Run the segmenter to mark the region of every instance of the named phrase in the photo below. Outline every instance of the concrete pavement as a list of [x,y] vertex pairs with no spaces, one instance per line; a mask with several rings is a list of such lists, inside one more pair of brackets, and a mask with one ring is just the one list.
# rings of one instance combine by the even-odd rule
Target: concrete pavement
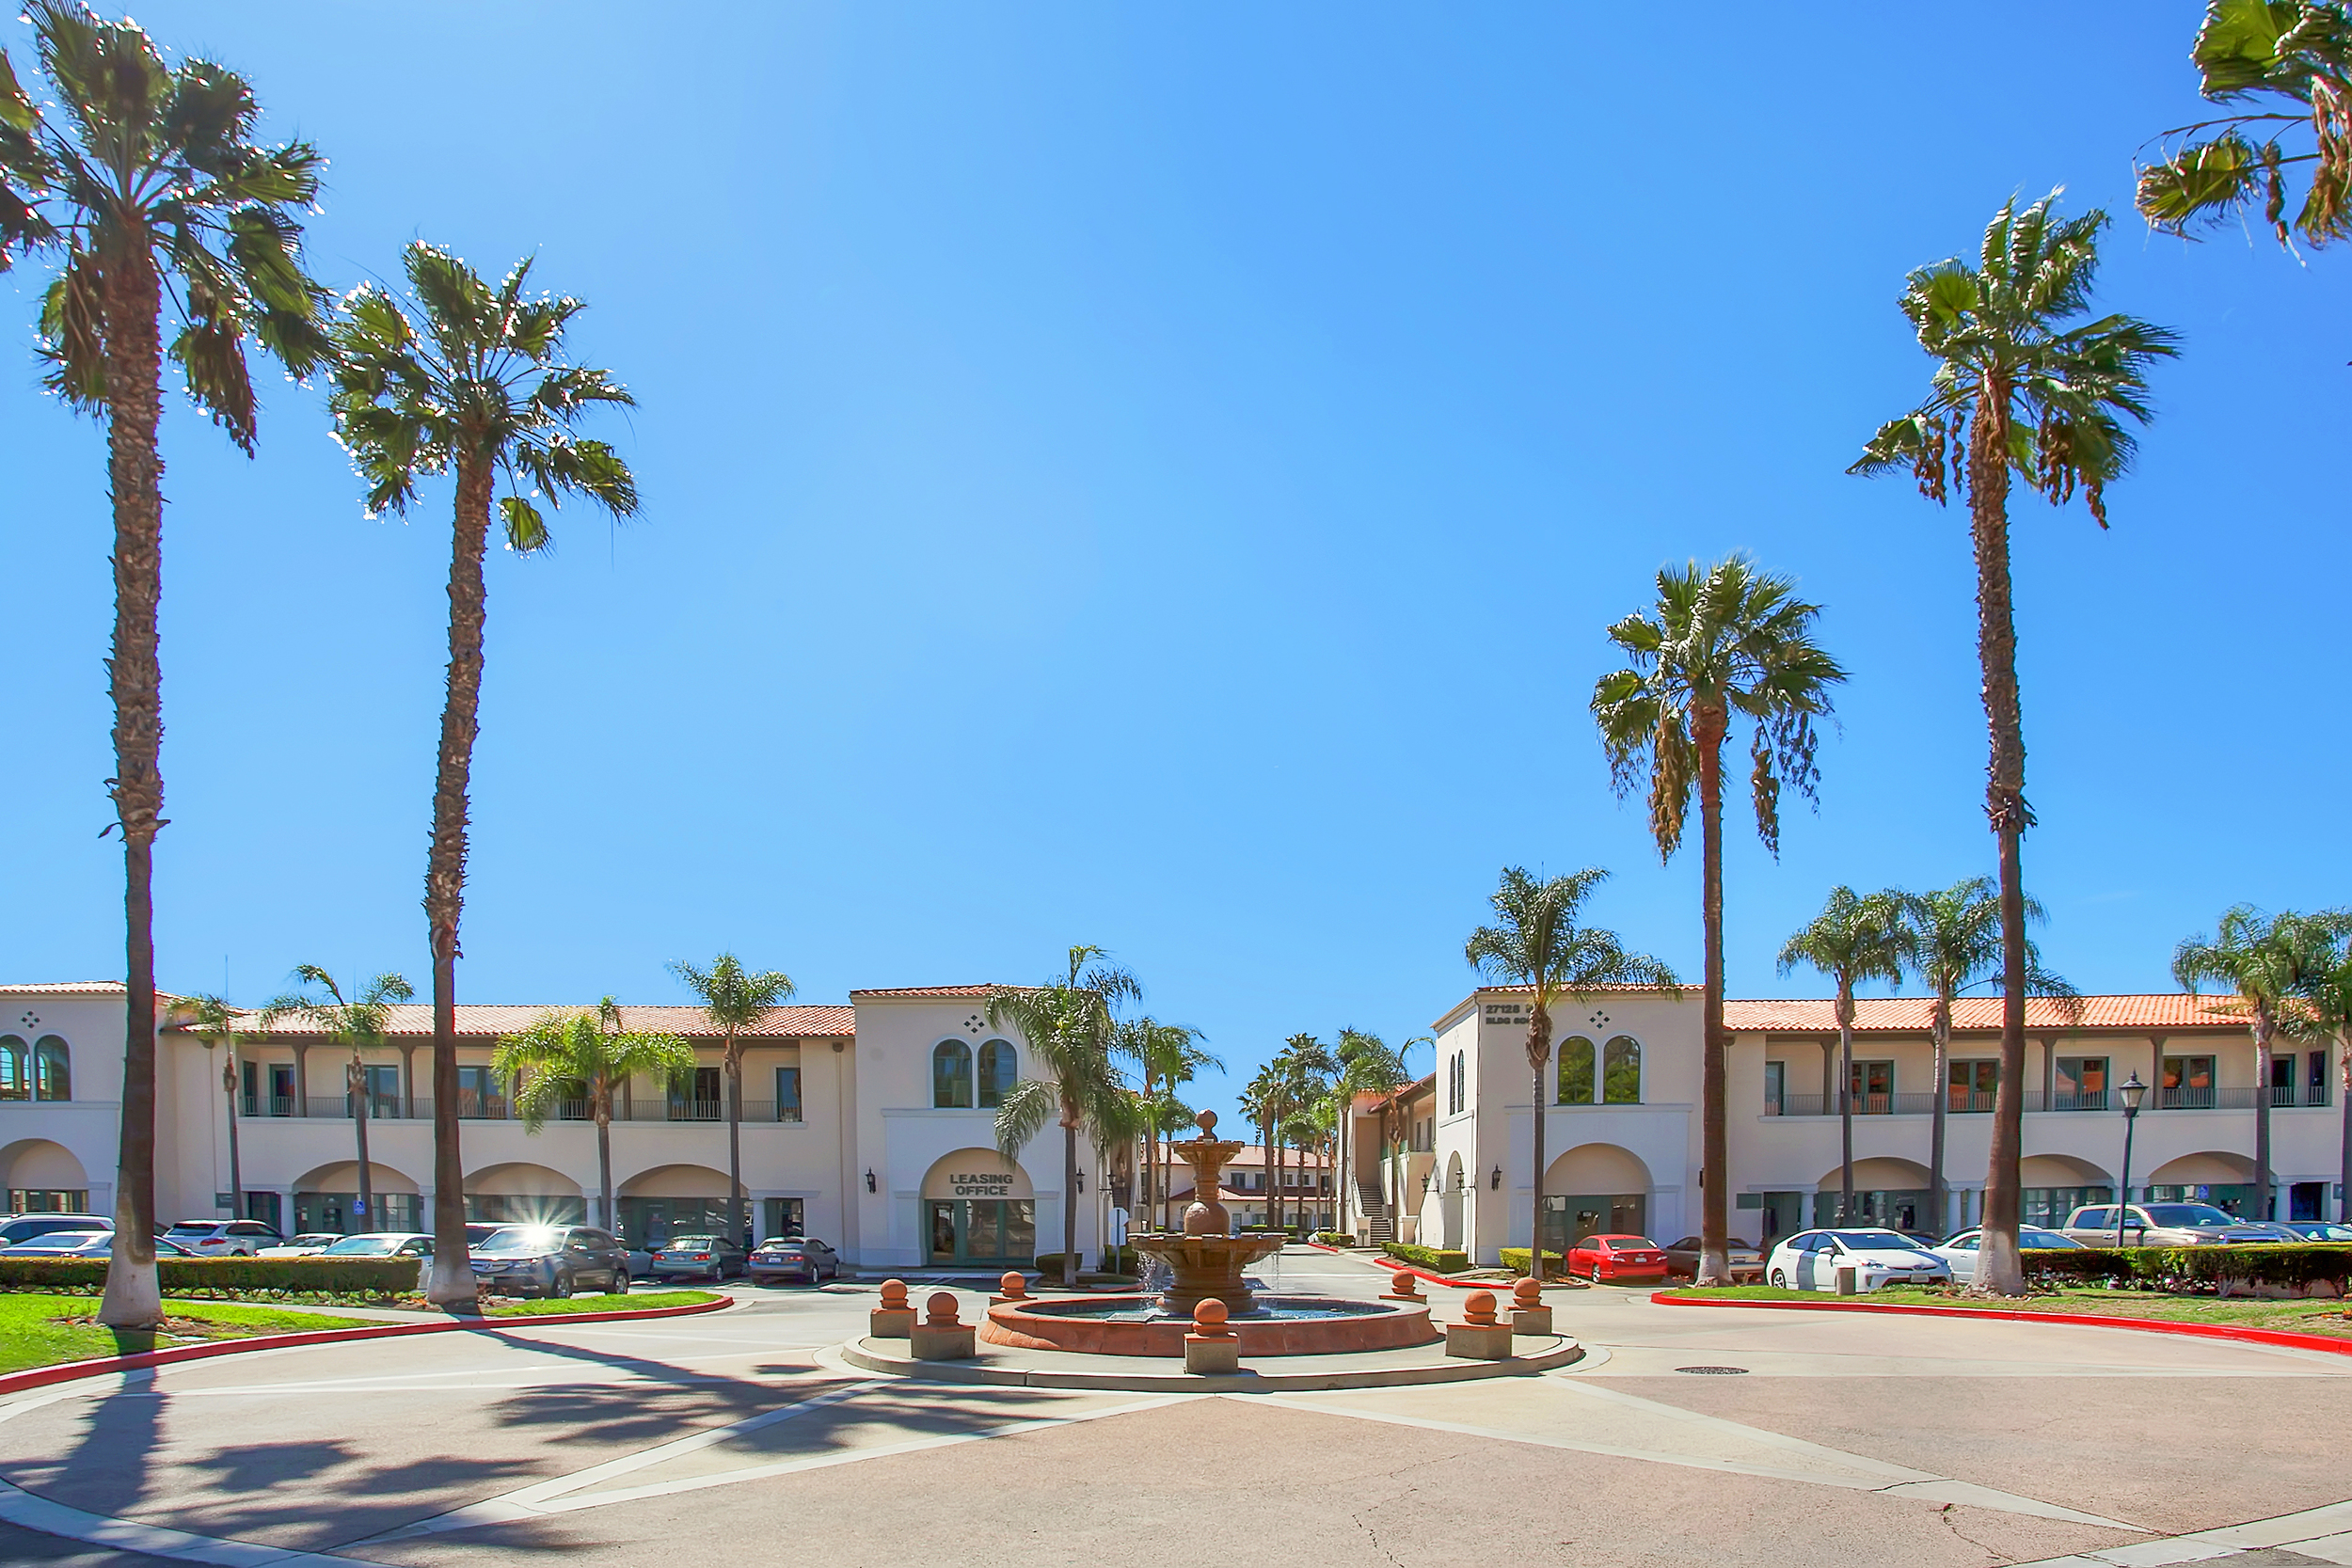
[[[1449,1564],[1489,1552],[1559,1563],[1835,1563],[2162,1562],[2169,1548],[2247,1562],[2351,1561],[2328,1537],[2352,1535],[2352,1509],[2320,1513],[2262,1539],[2161,1540],[2345,1503],[2352,1486],[2341,1469],[2352,1357],[2061,1325],[1656,1307],[1641,1291],[1555,1291],[1555,1320],[1597,1353],[1573,1370],[1496,1383],[1291,1395],[1174,1396],[954,1386],[875,1377],[820,1364],[817,1352],[862,1331],[872,1287],[817,1290],[736,1291],[737,1307],[697,1319],[612,1324],[511,1323],[479,1332],[258,1353],[47,1389],[0,1402],[0,1560],[96,1568],[193,1560],[251,1568],[358,1562],[455,1568],[535,1550],[675,1568],[681,1554],[814,1548],[848,1563],[1161,1563],[1211,1541],[1235,1564],[1291,1563],[1318,1556]],[[1276,1292],[1373,1295],[1386,1274],[1353,1259],[1295,1248],[1257,1271]],[[1437,1289],[1438,1314],[1458,1316],[1461,1292]]]

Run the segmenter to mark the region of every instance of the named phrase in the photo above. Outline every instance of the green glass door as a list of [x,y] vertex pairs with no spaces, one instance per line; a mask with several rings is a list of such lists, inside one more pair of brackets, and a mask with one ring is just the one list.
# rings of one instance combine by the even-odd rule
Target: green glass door
[[1036,1256],[1034,1205],[1031,1200],[956,1199],[929,1201],[927,1218],[930,1233],[929,1259],[934,1264],[963,1266],[1029,1265]]

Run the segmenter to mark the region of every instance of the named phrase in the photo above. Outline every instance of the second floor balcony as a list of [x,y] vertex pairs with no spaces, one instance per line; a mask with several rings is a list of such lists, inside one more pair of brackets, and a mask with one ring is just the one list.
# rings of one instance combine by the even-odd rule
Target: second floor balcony
[[[2142,1111],[2252,1110],[2263,1091],[2252,1085],[2228,1086],[2184,1085],[2156,1087],[2145,1099]],[[2037,1087],[2025,1092],[2026,1113],[2121,1113],[2122,1100],[2107,1089],[2045,1091]],[[1930,1116],[1938,1098],[1931,1092],[1913,1093],[1857,1093],[1851,1096],[1851,1110],[1855,1116]],[[1762,1115],[1797,1117],[1837,1117],[1842,1112],[1836,1095],[1785,1094],[1764,1101]],[[2328,1084],[2322,1082],[2301,1085],[2277,1085],[2268,1091],[2269,1104],[2276,1109],[2326,1107],[2332,1102]],[[1955,1116],[1990,1115],[1995,1107],[1994,1092],[1955,1090],[1947,1096],[1947,1113]]]
[[[612,1119],[616,1123],[724,1123],[727,1115],[723,1100],[682,1099],[628,1099],[615,1101]],[[240,1117],[248,1119],[292,1118],[350,1120],[357,1115],[353,1097],[339,1095],[330,1097],[245,1096],[239,1106]],[[434,1102],[429,1098],[380,1094],[368,1097],[367,1115],[373,1121],[431,1121]],[[520,1117],[507,1097],[467,1094],[460,1097],[458,1115],[461,1120],[517,1121]],[[745,1099],[739,1107],[743,1124],[801,1122],[801,1106],[790,1102]],[[583,1098],[560,1101],[549,1121],[590,1121],[592,1117],[590,1102]]]

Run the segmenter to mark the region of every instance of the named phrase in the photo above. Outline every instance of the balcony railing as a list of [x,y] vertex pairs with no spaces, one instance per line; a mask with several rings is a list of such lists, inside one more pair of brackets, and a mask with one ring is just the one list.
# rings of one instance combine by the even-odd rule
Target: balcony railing
[[[240,1097],[239,1115],[245,1118],[304,1117],[314,1119],[350,1119],[353,1114],[349,1096],[277,1097]],[[724,1123],[726,1112],[724,1101],[616,1100],[613,1114],[615,1121]],[[399,1096],[373,1096],[367,1114],[373,1120],[431,1120],[434,1102],[421,1096],[411,1104]],[[461,1091],[458,1115],[464,1120],[501,1120],[520,1119],[510,1101],[502,1096],[485,1097]],[[748,1099],[740,1102],[743,1124],[802,1122],[803,1113],[797,1103]],[[548,1111],[549,1121],[591,1121],[591,1101],[582,1098],[560,1101]]]
[[[2260,1091],[2253,1087],[2171,1086],[2158,1088],[2144,1103],[2149,1110],[2251,1110]],[[2120,1112],[2121,1100],[2106,1089],[2044,1091],[2036,1089],[2025,1093],[2026,1113]],[[1854,1115],[1928,1115],[1933,1111],[1936,1098],[1931,1092],[1852,1096]],[[1789,1117],[1834,1117],[1840,1114],[1836,1097],[1815,1094],[1783,1094],[1777,1103],[1766,1101],[1763,1115]],[[2269,1104],[2278,1108],[2325,1107],[2330,1103],[2330,1086],[2324,1084],[2272,1086]],[[1994,1108],[1995,1096],[1988,1092],[1952,1093],[1947,1108],[1954,1116],[1990,1114]]]

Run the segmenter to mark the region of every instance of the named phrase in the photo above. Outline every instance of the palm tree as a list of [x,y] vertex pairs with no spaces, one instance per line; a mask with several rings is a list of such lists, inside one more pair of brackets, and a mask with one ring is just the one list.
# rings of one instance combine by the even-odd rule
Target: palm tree
[[1276,1229],[1287,1229],[1282,1195],[1280,1152],[1292,1120],[1327,1094],[1329,1081],[1338,1065],[1329,1049],[1312,1035],[1302,1033],[1289,1037],[1274,1064],[1277,1085],[1276,1116],[1269,1153],[1272,1185],[1270,1189],[1271,1222]]
[[[2220,103],[2252,100],[2273,106],[2176,127],[2158,135],[2159,158],[2139,167],[2135,204],[2145,218],[2160,230],[2185,236],[2193,227],[2216,225],[2262,198],[2266,222],[2282,246],[2296,236],[2315,248],[2352,232],[2352,18],[2344,4],[2318,0],[2223,0],[2210,5],[2191,48],[2203,97]],[[2289,217],[2286,166],[2311,164],[2303,199]],[[2289,152],[2284,138],[2300,128],[2309,128],[2312,150]]]
[[1813,799],[1817,721],[1832,712],[1832,689],[1846,673],[1812,639],[1820,608],[1796,598],[1793,578],[1763,572],[1737,554],[1708,568],[1661,569],[1654,615],[1633,614],[1610,628],[1609,635],[1632,662],[1597,682],[1591,705],[1621,798],[1646,773],[1649,826],[1663,861],[1679,847],[1693,783],[1699,795],[1702,832],[1702,916],[1707,977],[1703,1010],[1701,1256],[1696,1284],[1729,1284],[1725,1078],[1728,1037],[1723,1023],[1723,749],[1738,719],[1750,725],[1751,793],[1760,838],[1777,854],[1780,791],[1788,786]]
[[726,1078],[731,1223],[742,1227],[742,1243],[748,1248],[752,1243],[748,1208],[741,1175],[740,1146],[742,1048],[739,1032],[757,1024],[770,1011],[795,996],[797,987],[783,972],[748,973],[732,952],[722,952],[707,972],[680,959],[670,963],[671,973],[702,999],[706,1016],[723,1035],[723,1061]]
[[[1397,1097],[1414,1082],[1405,1058],[1414,1045],[1432,1042],[1429,1037],[1418,1037],[1391,1049],[1378,1035],[1348,1027],[1340,1030],[1336,1051],[1340,1069],[1333,1097],[1350,1107],[1357,1094],[1370,1094],[1379,1097],[1380,1150],[1388,1168],[1392,1233],[1402,1240],[1394,1222],[1402,1204],[1402,1136],[1393,1125],[1403,1113]],[[1335,1164],[1333,1177],[1336,1191],[1340,1177]]]
[[459,1138],[454,976],[468,847],[469,772],[478,728],[485,607],[484,569],[494,509],[506,548],[528,556],[548,546],[552,538],[532,497],[584,496],[618,519],[637,510],[634,476],[609,444],[571,436],[571,427],[593,407],[634,404],[607,372],[565,362],[564,334],[584,302],[525,293],[532,262],[519,261],[495,288],[449,252],[417,242],[403,253],[416,320],[390,293],[364,283],[347,297],[334,337],[339,357],[330,405],[338,436],[366,484],[369,515],[409,509],[420,477],[454,470],[454,512],[450,578],[449,660],[440,730],[424,903],[433,964],[436,1244],[427,1298],[440,1305],[469,1305],[478,1295],[466,1257]]
[[1145,1015],[1118,1021],[1113,1029],[1112,1049],[1114,1055],[1136,1062],[1140,1078],[1145,1137],[1151,1148],[1138,1207],[1148,1222],[1162,1171],[1161,1142],[1166,1135],[1191,1122],[1194,1113],[1173,1095],[1174,1085],[1192,1080],[1203,1068],[1222,1068],[1222,1063],[1200,1045],[1201,1033],[1188,1026],[1163,1022]]
[[[1933,1084],[1935,1091],[1931,1123],[1931,1205],[1939,1231],[1947,1225],[1946,1163],[1949,1094],[1947,1081],[1954,1003],[1960,994],[2000,978],[2002,955],[2000,909],[1996,883],[1990,878],[1975,877],[1929,893],[1899,895],[1901,956],[1905,973],[1915,977],[1932,992]],[[2028,991],[2033,995],[2071,999],[2078,995],[2073,987],[2042,966],[2038,947],[2027,942]],[[2028,920],[2039,924],[2046,917],[2039,901],[2027,896],[2024,903]]]
[[[44,293],[40,322],[48,387],[70,407],[105,420],[114,528],[115,630],[107,665],[113,708],[114,777],[107,781],[124,847],[126,923],[125,1044],[116,1194],[118,1252],[108,1272],[99,1321],[116,1328],[159,1326],[162,1310],[153,1254],[155,1040],[152,846],[163,820],[159,640],[163,499],[158,437],[164,357],[178,364],[185,391],[248,456],[256,444],[258,405],[246,356],[249,340],[300,378],[325,357],[320,291],[300,267],[298,215],[315,201],[322,158],[307,142],[262,148],[251,139],[260,110],[247,81],[201,57],[168,66],[144,31],[61,0],[27,0],[36,55],[53,102],[36,102],[0,54],[0,272],[23,250],[58,250],[62,268]],[[167,296],[178,319],[167,349],[162,317]]]
[[1107,961],[1104,948],[1081,943],[1069,948],[1067,972],[1036,988],[991,987],[984,1011],[991,1027],[1017,1029],[1026,1043],[1028,1059],[1043,1069],[1043,1077],[1021,1079],[997,1106],[994,1128],[998,1150],[1009,1162],[1050,1123],[1057,1121],[1064,1133],[1061,1253],[1065,1288],[1076,1288],[1077,1137],[1086,1129],[1099,1146],[1106,1140],[1097,1134],[1122,1113],[1114,1103],[1120,1085],[1112,1066],[1111,1046],[1117,1005],[1140,998],[1140,986],[1127,970]]
[[608,995],[595,1012],[550,1010],[518,1032],[501,1037],[491,1059],[494,1073],[516,1082],[514,1104],[530,1133],[541,1131],[552,1108],[560,1116],[562,1102],[584,1091],[587,1111],[596,1127],[600,1189],[599,1224],[616,1231],[610,1139],[613,1096],[632,1076],[643,1074],[666,1082],[672,1074],[692,1069],[693,1047],[683,1037],[664,1032],[634,1032],[622,1030],[619,1006]]
[[[1903,946],[1900,921],[1902,894],[1890,891],[1861,897],[1845,885],[1834,887],[1820,914],[1787,940],[1777,958],[1777,972],[1785,976],[1803,964],[1833,977],[1836,987],[1835,1012],[1839,1033],[1838,1109],[1841,1124],[1841,1174],[1838,1225],[1852,1224],[1854,1208],[1851,1085],[1855,985],[1874,979],[1899,984]],[[1939,1056],[1938,1084],[1943,1070]]]
[[225,1047],[222,1062],[222,1081],[226,1104],[231,1216],[245,1218],[237,1112],[239,1022],[243,1013],[216,994],[201,993],[183,999],[182,1029],[197,1037],[208,1051]]
[[1525,1043],[1533,1086],[1531,1275],[1542,1278],[1545,1156],[1546,1069],[1550,1058],[1552,1004],[1562,1000],[1579,1000],[1601,987],[1649,986],[1674,989],[1677,979],[1666,966],[1648,955],[1628,953],[1613,931],[1577,924],[1584,900],[1610,873],[1596,867],[1539,881],[1520,867],[1506,867],[1489,902],[1501,924],[1475,928],[1465,943],[1465,958],[1473,968],[1529,988],[1533,995]]
[[2302,1037],[2335,1045],[2340,1057],[2340,1220],[2352,1220],[2352,910],[2332,910],[2312,918],[2307,935],[2314,949],[2299,965],[2306,974],[2296,1006],[2291,1010],[2284,1025]]
[[2238,904],[2224,911],[2212,941],[2190,937],[2178,943],[2171,962],[2174,981],[2193,996],[2205,987],[2233,993],[2236,1009],[2246,1013],[2256,1053],[2254,1163],[2259,1221],[2272,1218],[2271,1102],[2272,1041],[2282,1022],[2328,967],[2328,924],[2290,911],[2268,918],[2249,905]]
[[2026,803],[2009,545],[2008,500],[2012,475],[2057,505],[2080,487],[2093,518],[2106,527],[2105,487],[2126,469],[2135,443],[2122,420],[2147,420],[2145,372],[2154,358],[2174,354],[2172,333],[2121,314],[2083,323],[2097,265],[2096,236],[2107,218],[2096,209],[2073,221],[2053,219],[2054,194],[2019,211],[2012,198],[1986,230],[1977,266],[1953,259],[1913,271],[1899,304],[1935,366],[1927,401],[1879,429],[1849,473],[1910,471],[1927,498],[1942,505],[1954,486],[1968,499],[1978,579],[1979,649],[1990,740],[1986,810],[1998,846],[2003,939],[2003,1030],[1977,1290],[2006,1295],[2021,1294],[2025,1283],[2018,1251],[2026,1000],[2029,990],[2020,840],[2034,817]]
[[1311,1151],[1329,1163],[1330,1145],[1336,1136],[1337,1121],[1327,1081],[1324,1092],[1286,1117],[1279,1132],[1290,1147],[1301,1151],[1300,1224],[1309,1232],[1330,1227],[1317,1224],[1316,1209],[1321,1199],[1303,1156]]
[[293,972],[293,980],[305,989],[286,992],[267,1003],[259,1018],[265,1030],[291,1018],[349,1050],[346,1070],[347,1094],[355,1127],[358,1176],[358,1205],[363,1231],[377,1228],[368,1136],[370,1096],[363,1050],[386,1044],[393,1005],[409,1002],[415,993],[407,981],[395,972],[376,974],[349,998],[330,974],[319,965],[302,964]]
[[[1238,1104],[1243,1113],[1259,1130],[1263,1153],[1260,1178],[1266,1187],[1262,1224],[1268,1228],[1273,1227],[1275,1196],[1272,1181],[1272,1148],[1276,1126],[1282,1114],[1284,1091],[1279,1061],[1269,1061],[1257,1071],[1239,1096]],[[1197,1201],[1215,1201],[1215,1195],[1196,1195]]]

